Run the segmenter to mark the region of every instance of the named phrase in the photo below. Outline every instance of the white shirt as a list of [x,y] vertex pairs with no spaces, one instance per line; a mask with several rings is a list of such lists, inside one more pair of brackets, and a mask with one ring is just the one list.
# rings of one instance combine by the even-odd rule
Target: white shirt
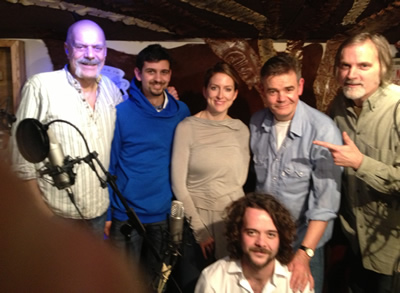
[[[249,283],[243,273],[240,260],[232,260],[228,257],[226,257],[217,261],[203,270],[196,286],[195,293],[209,293],[213,292],[218,293],[254,293]],[[289,286],[291,274],[286,265],[282,265],[278,260],[275,260],[275,266],[274,273],[271,279],[267,282],[262,291],[262,293],[293,293]],[[303,293],[311,293],[315,291],[309,290],[308,285],[307,286]]]
[[284,139],[286,138],[287,134],[291,121],[292,120],[286,121],[279,121],[274,118],[274,125],[276,133],[277,141],[277,150],[279,150],[281,145],[282,145]]

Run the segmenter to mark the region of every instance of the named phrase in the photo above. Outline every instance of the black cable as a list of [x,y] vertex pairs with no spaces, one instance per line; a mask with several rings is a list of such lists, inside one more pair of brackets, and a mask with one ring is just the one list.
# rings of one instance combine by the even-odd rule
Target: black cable
[[67,192],[68,196],[76,209],[80,216],[83,220],[86,220],[78,207],[75,201],[73,192],[72,191],[70,187],[68,187],[65,189]]

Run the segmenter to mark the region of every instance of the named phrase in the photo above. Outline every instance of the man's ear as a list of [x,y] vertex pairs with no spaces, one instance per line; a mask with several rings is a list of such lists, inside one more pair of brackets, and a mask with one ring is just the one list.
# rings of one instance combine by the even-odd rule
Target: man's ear
[[298,95],[301,96],[303,92],[304,84],[305,80],[304,82],[304,78],[300,78],[299,82],[298,85],[299,83],[298,91]]
[[139,68],[135,67],[134,72],[135,76],[138,81],[141,81],[141,70],[140,72]]

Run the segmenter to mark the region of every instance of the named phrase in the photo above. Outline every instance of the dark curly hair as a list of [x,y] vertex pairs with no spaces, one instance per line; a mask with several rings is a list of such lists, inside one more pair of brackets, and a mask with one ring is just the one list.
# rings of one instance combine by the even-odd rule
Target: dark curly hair
[[241,245],[241,231],[243,224],[243,219],[246,208],[250,207],[265,210],[271,217],[278,231],[280,243],[279,249],[276,257],[279,262],[286,265],[290,262],[294,254],[292,246],[296,236],[296,226],[289,211],[277,200],[272,195],[253,192],[247,194],[243,197],[235,201],[226,208],[225,215],[226,230],[225,235],[227,239],[227,247],[230,257],[234,259],[239,259],[242,257],[243,253]]

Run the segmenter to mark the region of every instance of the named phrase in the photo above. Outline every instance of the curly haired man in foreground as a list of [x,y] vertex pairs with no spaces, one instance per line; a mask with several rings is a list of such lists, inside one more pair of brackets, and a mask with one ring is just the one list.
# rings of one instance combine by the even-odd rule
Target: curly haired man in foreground
[[[287,265],[293,257],[294,252],[291,245],[296,235],[296,226],[288,210],[272,196],[267,194],[250,193],[234,202],[226,209],[226,234],[228,245],[229,256],[216,262],[203,270],[196,287],[196,293],[211,292],[228,292],[232,293],[247,292],[295,292],[290,289],[290,274]],[[307,284],[305,292],[312,292]]]

